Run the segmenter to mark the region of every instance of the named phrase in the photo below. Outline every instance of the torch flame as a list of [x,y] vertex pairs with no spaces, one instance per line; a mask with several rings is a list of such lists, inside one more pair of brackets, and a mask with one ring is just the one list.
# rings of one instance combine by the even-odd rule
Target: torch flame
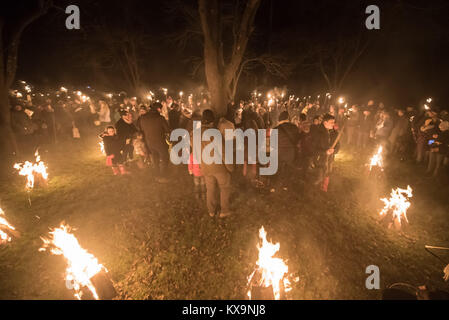
[[103,153],[101,154],[107,154],[105,153],[104,142],[102,141],[99,142],[101,152]]
[[[288,267],[281,258],[275,258],[274,255],[279,251],[280,247],[279,243],[274,244],[268,241],[266,237],[267,234],[262,225],[259,231],[259,237],[263,244],[258,244],[259,255],[256,263],[258,267],[249,277],[249,283],[251,283],[256,271],[260,272],[261,278],[257,285],[264,287],[272,286],[274,299],[279,301],[281,294],[281,290],[280,286],[282,281],[284,286],[284,290],[287,292],[291,290],[290,283],[287,276],[288,272]],[[251,288],[247,294],[250,300],[251,298]]]
[[5,215],[4,211],[0,208],[0,245],[2,243],[10,242],[11,241],[11,237],[5,232],[1,230],[2,229],[8,229],[13,231],[16,229],[10,224],[9,224],[5,217]]
[[19,163],[14,164],[14,168],[19,171],[19,175],[26,176],[27,178],[26,189],[33,189],[35,180],[35,173],[41,175],[44,180],[48,179],[47,167],[44,162],[40,160],[40,156],[37,150],[35,154],[36,160],[35,164],[27,161],[23,164]]
[[400,189],[402,188],[393,189],[390,195],[390,199],[384,198],[380,200],[384,202],[385,206],[380,213],[381,217],[391,211],[393,215],[393,219],[398,221],[399,225],[401,225],[401,218],[403,217],[407,223],[408,221],[406,214],[407,209],[409,208],[411,204],[407,199],[412,197],[412,190],[410,186],[407,186],[407,189]]
[[66,272],[65,280],[72,282],[75,293],[75,297],[81,301],[82,296],[82,287],[87,287],[91,292],[94,298],[97,300],[99,299],[96,289],[91,280],[91,278],[103,270],[107,272],[106,268],[103,265],[99,264],[97,259],[91,254],[81,247],[76,238],[71,232],[70,234],[71,228],[67,225],[61,223],[60,227],[50,231],[50,238],[41,238],[44,243],[43,247],[38,250],[40,251],[44,251],[50,246],[50,252],[55,255],[63,255],[67,261],[68,265]]
[[382,168],[383,160],[382,155],[383,147],[381,146],[379,146],[377,153],[373,155],[373,156],[370,161],[370,171],[371,171],[373,167],[377,166],[381,168]]

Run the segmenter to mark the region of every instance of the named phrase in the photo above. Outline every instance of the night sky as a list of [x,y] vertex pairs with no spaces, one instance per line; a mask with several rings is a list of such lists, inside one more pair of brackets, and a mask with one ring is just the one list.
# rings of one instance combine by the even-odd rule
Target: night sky
[[[338,33],[365,32],[364,36],[369,37],[369,46],[345,82],[342,92],[362,102],[371,97],[383,101],[392,106],[412,104],[416,106],[424,98],[432,96],[440,107],[445,108],[449,105],[449,94],[446,87],[449,82],[449,2],[437,0],[431,1],[406,1],[392,0],[384,1],[326,0],[306,1],[262,0],[256,19],[256,27],[248,48],[249,52],[256,54],[274,53],[290,61],[301,61],[301,55],[307,52],[311,43],[326,43]],[[116,30],[137,30],[146,36],[145,45],[139,48],[142,80],[150,88],[163,86],[173,90],[194,88],[204,83],[204,75],[200,72],[191,76],[193,61],[201,57],[202,51],[201,42],[192,38],[184,48],[180,48],[171,40],[173,35],[189,28],[179,10],[173,9],[185,6],[195,11],[196,1],[159,0],[155,1],[56,1],[60,9],[52,8],[49,12],[26,29],[21,40],[17,75],[16,79],[25,80],[42,87],[64,85],[87,86],[118,91],[124,90],[123,75],[114,65],[95,70],[89,61],[96,60],[106,45],[97,39],[90,30],[101,23]],[[325,93],[327,89],[325,82],[317,69],[299,62],[287,79],[271,76],[259,67],[252,74],[242,75],[238,97],[246,98],[255,87],[287,86],[291,92],[300,95]],[[364,28],[366,16],[365,9],[368,4],[377,4],[381,11],[381,30],[369,31]],[[78,4],[81,12],[81,30],[66,30],[65,25],[66,15],[63,10],[69,4]],[[124,19],[126,9],[130,19]]]

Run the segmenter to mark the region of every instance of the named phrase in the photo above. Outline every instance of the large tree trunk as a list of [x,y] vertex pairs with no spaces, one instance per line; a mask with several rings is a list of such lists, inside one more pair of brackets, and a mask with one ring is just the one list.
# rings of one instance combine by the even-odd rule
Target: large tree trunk
[[17,16],[12,19],[5,18],[5,11],[0,12],[0,143],[2,156],[2,160],[13,151],[17,153],[18,151],[16,140],[11,127],[11,117],[9,101],[8,102],[9,89],[13,82],[16,75],[18,51],[20,38],[25,28],[36,19],[47,12],[48,8],[52,5],[52,0],[40,0],[33,3],[34,7],[30,10],[23,12],[22,16]]
[[2,153],[1,157],[4,161],[6,156],[11,154],[19,152],[16,140],[14,135],[12,129],[10,121],[11,117],[10,112],[8,97],[9,89],[2,84],[0,84],[0,107],[2,111],[0,113],[0,152]]
[[224,60],[222,33],[222,23],[220,13],[221,12],[218,0],[199,0],[199,11],[202,29],[204,37],[204,50],[205,72],[206,78],[211,99],[212,108],[218,116],[226,115],[228,102],[234,98],[236,88],[232,85],[236,79],[236,75],[239,71],[249,38],[253,30],[253,25],[255,16],[261,0],[248,0],[244,11],[239,20],[235,16],[235,37],[230,58],[227,64]]

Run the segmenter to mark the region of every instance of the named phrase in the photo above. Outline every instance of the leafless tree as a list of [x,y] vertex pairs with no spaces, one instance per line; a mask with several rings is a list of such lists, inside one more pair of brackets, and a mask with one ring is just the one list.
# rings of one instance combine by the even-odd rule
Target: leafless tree
[[205,73],[213,108],[219,114],[225,114],[227,104],[233,96],[234,87],[237,82],[240,75],[241,66],[248,43],[250,37],[254,29],[254,20],[261,0],[247,0],[244,4],[243,10],[240,10],[240,3],[237,1],[234,12],[232,28],[232,40],[231,51],[227,59],[225,57],[223,35],[224,21],[222,15],[222,10],[220,1],[216,0],[198,0],[199,12],[204,41],[204,55]]
[[14,1],[2,1],[0,19],[0,137],[1,151],[12,150],[18,153],[18,148],[10,123],[10,110],[8,98],[9,90],[15,78],[17,66],[18,51],[21,36],[24,30],[34,21],[46,13],[53,4],[51,0],[39,0],[18,4]]

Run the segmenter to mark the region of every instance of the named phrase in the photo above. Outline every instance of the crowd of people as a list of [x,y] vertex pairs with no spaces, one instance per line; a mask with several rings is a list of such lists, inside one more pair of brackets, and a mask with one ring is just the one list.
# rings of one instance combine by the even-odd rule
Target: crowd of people
[[[106,164],[111,167],[114,175],[129,175],[134,162],[139,170],[151,167],[155,170],[155,180],[160,183],[169,183],[171,178],[169,150],[170,146],[169,136],[171,131],[180,127],[192,132],[194,120],[201,120],[202,129],[215,128],[224,133],[224,129],[266,129],[268,142],[271,129],[278,129],[278,150],[270,150],[278,153],[279,166],[276,175],[269,177],[258,176],[259,163],[250,162],[245,154],[245,164],[238,166],[224,164],[195,164],[191,153],[189,164],[186,169],[193,177],[194,192],[200,201],[205,198],[210,216],[226,217],[231,214],[230,202],[231,188],[236,180],[250,188],[261,189],[276,192],[289,188],[287,181],[293,177],[300,177],[323,192],[327,191],[334,158],[343,143],[348,151],[363,154],[370,153],[381,144],[386,156],[396,158],[401,161],[411,161],[426,166],[428,174],[432,176],[446,175],[449,161],[449,117],[447,111],[427,106],[420,108],[387,108],[382,102],[376,103],[372,100],[363,105],[354,104],[350,106],[340,101],[326,103],[277,99],[268,99],[259,102],[257,98],[228,104],[227,111],[219,115],[204,97],[194,104],[166,96],[160,101],[148,101],[139,104],[137,99],[119,95],[119,99],[62,99],[55,101],[48,99],[35,103],[28,101],[14,101],[11,111],[11,126],[20,150],[32,152],[37,148],[65,139],[78,139],[89,132],[88,128],[97,128],[103,141],[106,157]],[[202,149],[208,144],[202,141]]]

